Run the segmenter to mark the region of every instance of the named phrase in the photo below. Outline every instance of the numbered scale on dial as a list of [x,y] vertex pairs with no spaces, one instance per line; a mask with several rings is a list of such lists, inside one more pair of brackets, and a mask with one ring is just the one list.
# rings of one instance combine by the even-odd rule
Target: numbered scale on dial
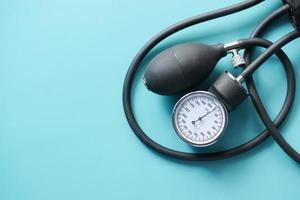
[[209,92],[201,91],[197,91],[188,94],[181,98],[176,104],[173,111],[173,125],[176,132],[181,139],[191,145],[198,147],[205,147],[214,144],[222,134],[227,126],[228,118],[228,113],[226,108],[220,100],[213,94]]

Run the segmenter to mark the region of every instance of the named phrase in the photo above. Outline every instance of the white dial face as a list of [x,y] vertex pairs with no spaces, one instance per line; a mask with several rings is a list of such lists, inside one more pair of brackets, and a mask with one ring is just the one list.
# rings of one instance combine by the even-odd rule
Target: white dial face
[[201,147],[208,146],[216,142],[223,132],[227,125],[227,121],[228,115],[227,111],[225,107],[216,96],[208,92],[200,91],[196,91],[198,92],[193,92],[186,95],[179,100],[175,106],[173,113],[173,125],[178,135],[186,142],[194,146]]

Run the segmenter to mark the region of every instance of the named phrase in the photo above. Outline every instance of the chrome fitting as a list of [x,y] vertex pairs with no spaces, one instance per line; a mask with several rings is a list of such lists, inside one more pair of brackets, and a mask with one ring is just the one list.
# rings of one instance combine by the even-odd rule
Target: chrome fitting
[[236,81],[240,83],[241,85],[245,80],[245,78],[241,75],[239,75],[236,79]]
[[242,67],[246,65],[246,62],[243,56],[239,54],[238,50],[236,49],[232,49],[234,50],[229,50],[231,51],[227,52],[232,54],[232,64],[234,68]]
[[224,49],[226,50],[226,52],[232,51],[231,50],[236,48],[236,46],[238,46],[240,42],[238,41],[234,41],[229,43],[228,43],[224,45]]

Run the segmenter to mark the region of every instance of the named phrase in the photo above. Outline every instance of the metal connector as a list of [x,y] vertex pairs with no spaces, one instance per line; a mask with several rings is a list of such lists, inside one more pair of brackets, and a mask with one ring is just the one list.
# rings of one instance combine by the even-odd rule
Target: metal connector
[[228,52],[233,49],[237,48],[237,45],[238,47],[240,42],[237,40],[238,41],[229,42],[231,43],[224,44],[224,48],[226,52]]
[[232,54],[232,64],[234,68],[242,67],[246,65],[246,62],[243,56],[239,54],[238,50],[236,49],[232,49],[234,50],[229,50],[231,51],[227,52]]
[[241,85],[245,80],[245,78],[241,75],[239,75],[236,79],[236,81],[240,83]]

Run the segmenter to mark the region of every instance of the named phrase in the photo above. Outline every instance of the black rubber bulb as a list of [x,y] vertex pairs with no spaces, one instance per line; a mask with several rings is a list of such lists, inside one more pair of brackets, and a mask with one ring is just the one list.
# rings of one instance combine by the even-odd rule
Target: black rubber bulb
[[203,82],[207,78],[221,58],[226,55],[226,51],[223,44],[214,45],[198,44],[180,44],[167,49],[162,52],[153,58],[149,64],[146,70],[144,77],[144,81],[147,88],[155,93],[163,95],[171,95],[180,93],[197,86]]

